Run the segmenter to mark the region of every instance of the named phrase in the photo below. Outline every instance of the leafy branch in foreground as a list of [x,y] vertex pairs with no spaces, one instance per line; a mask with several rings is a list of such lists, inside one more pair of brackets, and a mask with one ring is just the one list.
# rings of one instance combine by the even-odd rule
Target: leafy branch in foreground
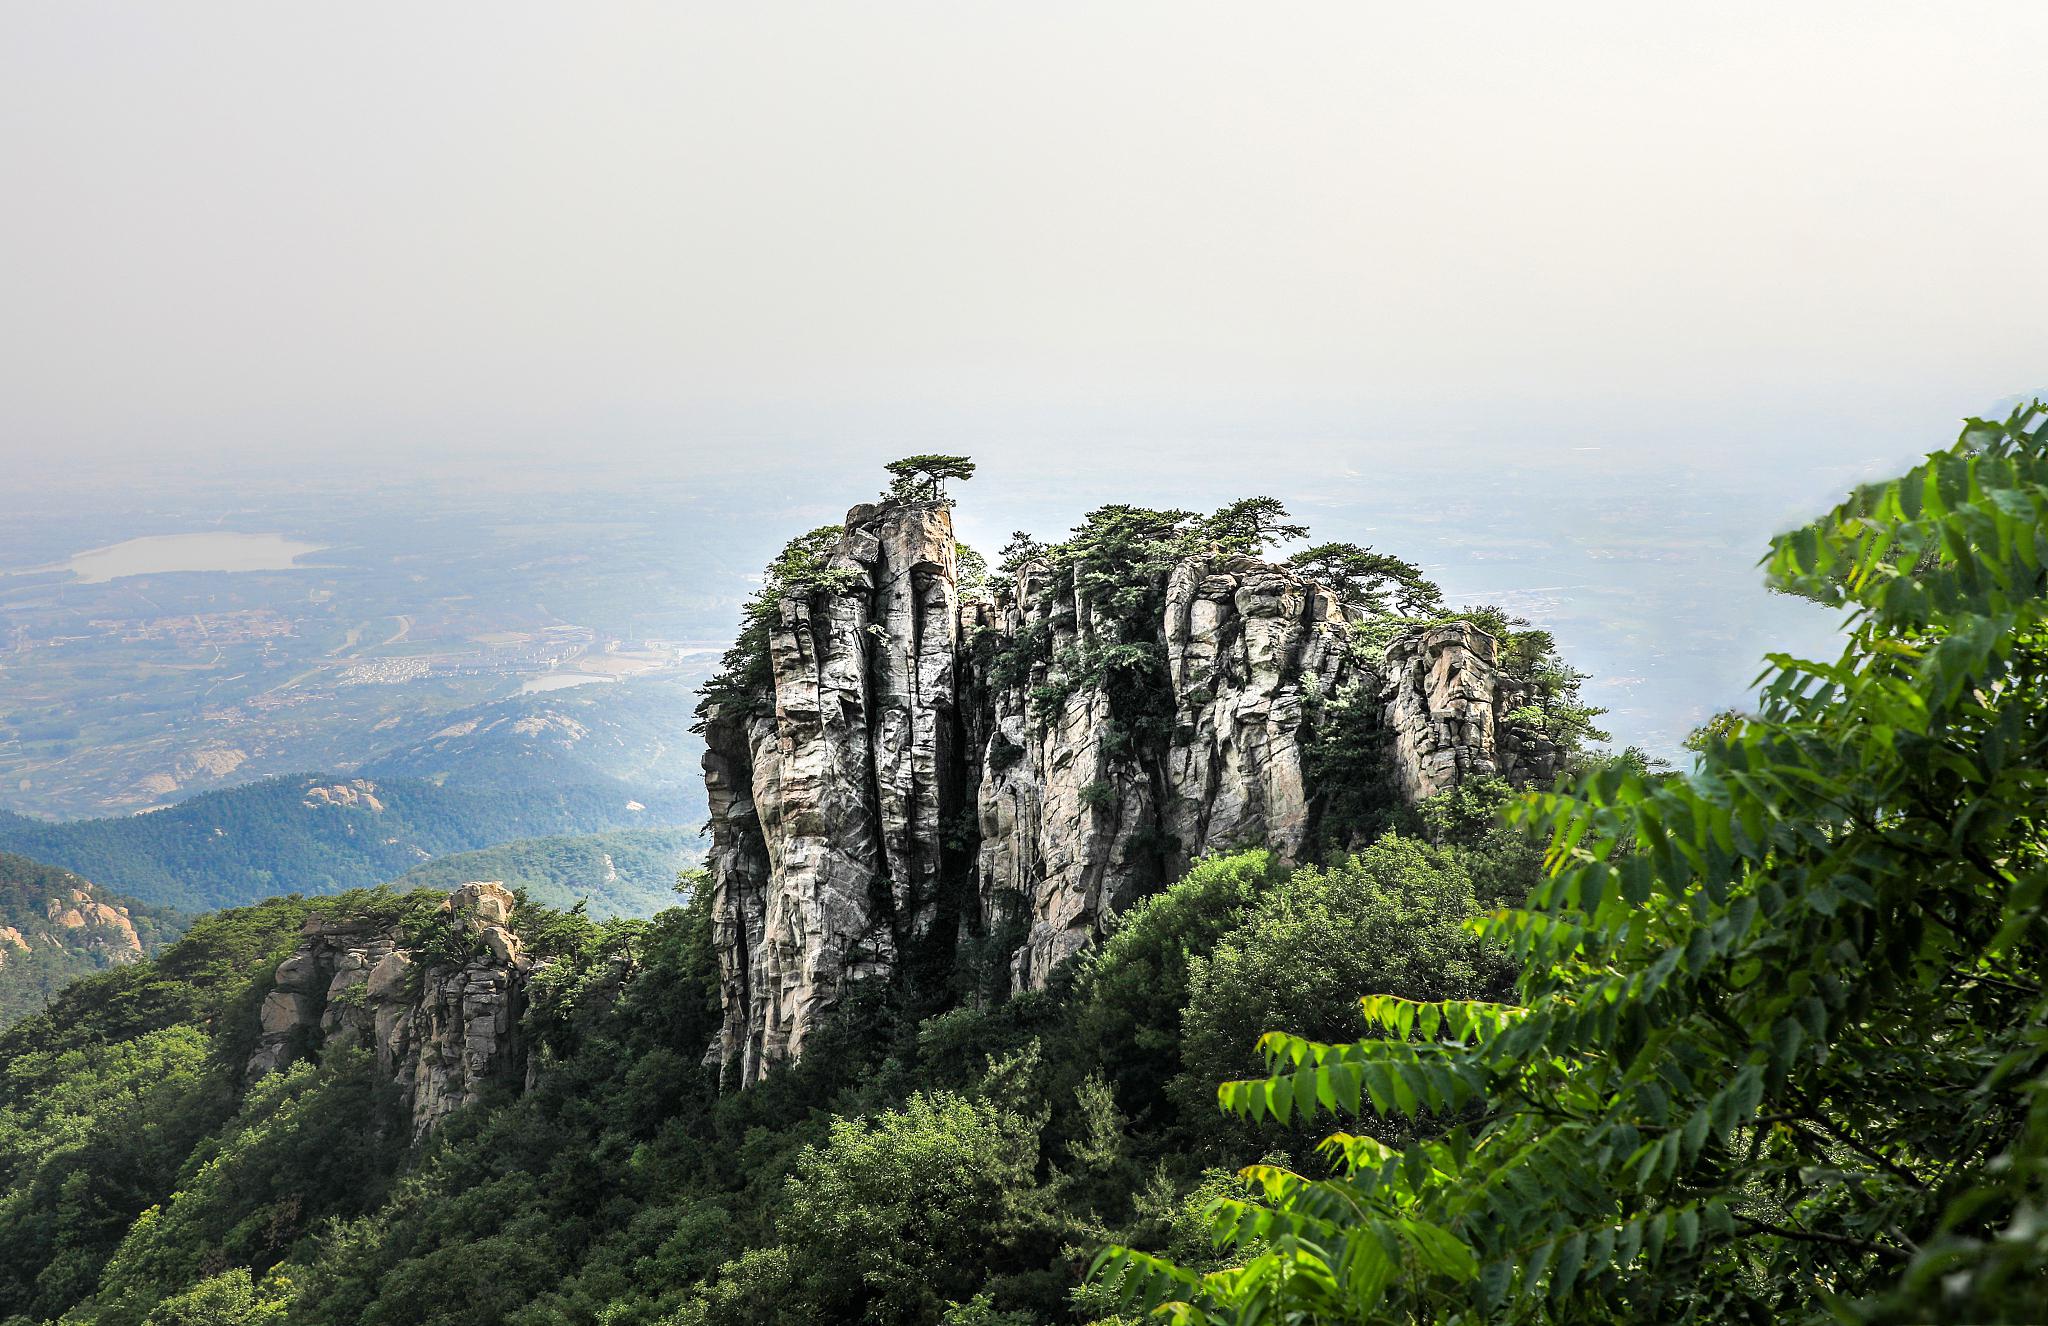
[[1436,1122],[1435,1138],[1397,1149],[1343,1132],[1329,1138],[1330,1177],[1248,1168],[1246,1193],[1211,1208],[1217,1243],[1243,1253],[1241,1265],[1201,1276],[1129,1247],[1099,1253],[1095,1278],[1177,1322],[2037,1320],[2048,1278],[2048,635],[2048,425],[2038,404],[2001,422],[1971,421],[1958,443],[1896,480],[1863,488],[1813,525],[1778,538],[1765,562],[1774,585],[1849,611],[1846,648],[1833,662],[1771,655],[1751,716],[1720,718],[1692,776],[1655,778],[1617,765],[1569,792],[1531,796],[1516,814],[1547,832],[1546,876],[1525,905],[1482,924],[1521,961],[1520,1007],[1365,1000],[1374,1036],[1348,1045],[1266,1036],[1267,1078],[1222,1087],[1223,1107],[1251,1118],[1375,1113]]

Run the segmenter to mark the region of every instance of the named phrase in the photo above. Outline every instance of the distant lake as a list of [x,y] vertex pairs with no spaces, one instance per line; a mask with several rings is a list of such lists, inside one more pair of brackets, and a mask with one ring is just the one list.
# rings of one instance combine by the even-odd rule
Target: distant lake
[[322,550],[326,545],[298,542],[277,534],[211,532],[143,537],[75,554],[69,561],[35,570],[69,569],[80,583],[102,583],[121,577],[182,572],[237,572],[293,569],[299,557]]
[[611,683],[615,681],[614,677],[603,675],[568,673],[552,673],[525,682],[519,690],[522,695],[563,689],[591,683]]

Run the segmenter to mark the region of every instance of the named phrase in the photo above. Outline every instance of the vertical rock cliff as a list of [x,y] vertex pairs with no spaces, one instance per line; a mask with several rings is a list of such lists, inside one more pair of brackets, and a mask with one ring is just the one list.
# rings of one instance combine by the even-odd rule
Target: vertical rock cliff
[[850,980],[891,973],[930,936],[941,909],[948,858],[946,827],[965,802],[956,676],[959,649],[956,556],[950,513],[939,503],[887,503],[853,508],[829,564],[839,586],[780,601],[767,631],[772,694],[756,713],[707,713],[705,766],[711,813],[710,861],[725,1013],[718,1055],[751,1082],[767,1065],[797,1056],[804,1038]]
[[1558,753],[1503,721],[1519,695],[1497,672],[1492,638],[1461,621],[1396,640],[1381,656],[1358,643],[1359,609],[1291,570],[1250,556],[1194,553],[1121,582],[1046,558],[1021,562],[997,595],[961,592],[948,504],[893,500],[852,509],[819,577],[771,599],[766,616],[767,673],[752,695],[708,704],[704,712],[716,945],[721,959],[724,1028],[711,1053],[741,1086],[795,1056],[851,982],[941,964],[962,935],[1011,937],[1013,986],[1035,988],[1134,900],[1172,880],[1200,853],[1260,845],[1293,862],[1312,849],[1318,811],[1311,750],[1337,696],[1365,709],[1386,747],[1390,794],[1413,802],[1475,774],[1500,772],[1522,781],[1551,776]]

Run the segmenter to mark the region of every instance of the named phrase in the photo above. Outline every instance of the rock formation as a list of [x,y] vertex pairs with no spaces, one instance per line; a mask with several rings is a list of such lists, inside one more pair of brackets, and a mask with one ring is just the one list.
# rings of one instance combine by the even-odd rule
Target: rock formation
[[8,948],[24,953],[51,948],[90,953],[112,966],[138,961],[144,956],[143,946],[126,906],[110,903],[95,896],[91,886],[81,881],[66,887],[44,900],[44,924],[26,931],[16,926],[0,925],[0,966],[4,965]]
[[794,1056],[849,984],[942,953],[961,935],[1013,934],[1012,983],[1035,988],[1135,899],[1173,879],[1202,852],[1263,845],[1290,862],[1308,851],[1317,825],[1309,748],[1333,697],[1363,692],[1386,744],[1395,793],[1416,801],[1473,774],[1497,772],[1524,781],[1554,773],[1557,750],[1503,722],[1519,693],[1496,673],[1493,639],[1460,622],[1394,641],[1381,660],[1356,642],[1357,610],[1289,569],[1246,556],[1191,556],[1171,568],[1142,627],[1147,659],[1163,656],[1165,674],[1140,695],[1114,687],[1115,649],[1133,628],[1050,565],[1024,564],[1000,599],[959,591],[950,509],[942,502],[891,501],[853,508],[827,561],[830,578],[774,601],[767,623],[768,684],[750,703],[710,703],[704,712],[715,940],[720,955],[725,1026],[710,1053],[741,1086]]
[[1494,639],[1468,622],[1460,620],[1397,639],[1389,645],[1379,671],[1382,720],[1392,744],[1391,768],[1399,789],[1410,803],[1451,787],[1468,776],[1498,773],[1520,783],[1548,781],[1558,772],[1563,752],[1540,734],[1509,726],[1501,717],[1521,703],[1522,688],[1497,672]]
[[492,1082],[520,1084],[527,1074],[527,1049],[518,1037],[526,980],[535,967],[508,926],[514,896],[500,883],[469,883],[455,890],[441,907],[450,935],[464,955],[458,960],[410,950],[398,926],[360,919],[308,917],[297,949],[279,965],[260,1008],[261,1038],[246,1068],[252,1078],[330,1046],[353,1045],[373,1051],[380,1070],[396,1084],[419,1136],[448,1114],[478,1100]]
[[711,815],[714,903],[726,1018],[718,1054],[751,1082],[766,1065],[798,1055],[804,1036],[849,980],[891,971],[904,947],[931,933],[947,851],[941,826],[960,806],[965,787],[958,766],[956,549],[948,510],[934,503],[855,507],[832,565],[858,583],[848,590],[783,601],[770,630],[773,708],[749,715],[707,715],[705,768]]

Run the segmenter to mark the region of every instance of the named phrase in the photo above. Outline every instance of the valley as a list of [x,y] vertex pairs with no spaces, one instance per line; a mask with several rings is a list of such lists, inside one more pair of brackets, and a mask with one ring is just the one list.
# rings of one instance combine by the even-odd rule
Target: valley
[[[642,714],[674,735],[687,729],[687,693],[716,653],[720,602],[689,583],[684,565],[697,537],[677,531],[650,506],[624,511],[610,494],[561,499],[543,522],[521,496],[426,494],[341,497],[267,486],[262,511],[171,516],[138,490],[115,502],[88,495],[51,495],[0,538],[0,586],[0,808],[53,820],[130,813],[165,805],[189,794],[297,769],[351,769],[424,741],[447,743],[464,712],[496,701],[546,700],[570,688],[617,690],[606,712]],[[678,748],[675,770],[655,771],[603,732],[592,746],[612,746],[618,767],[662,784],[693,779],[693,759]],[[183,492],[178,512],[208,511],[211,493]],[[241,533],[233,527],[258,521],[286,533]],[[75,506],[90,500],[101,507],[88,519]]]

